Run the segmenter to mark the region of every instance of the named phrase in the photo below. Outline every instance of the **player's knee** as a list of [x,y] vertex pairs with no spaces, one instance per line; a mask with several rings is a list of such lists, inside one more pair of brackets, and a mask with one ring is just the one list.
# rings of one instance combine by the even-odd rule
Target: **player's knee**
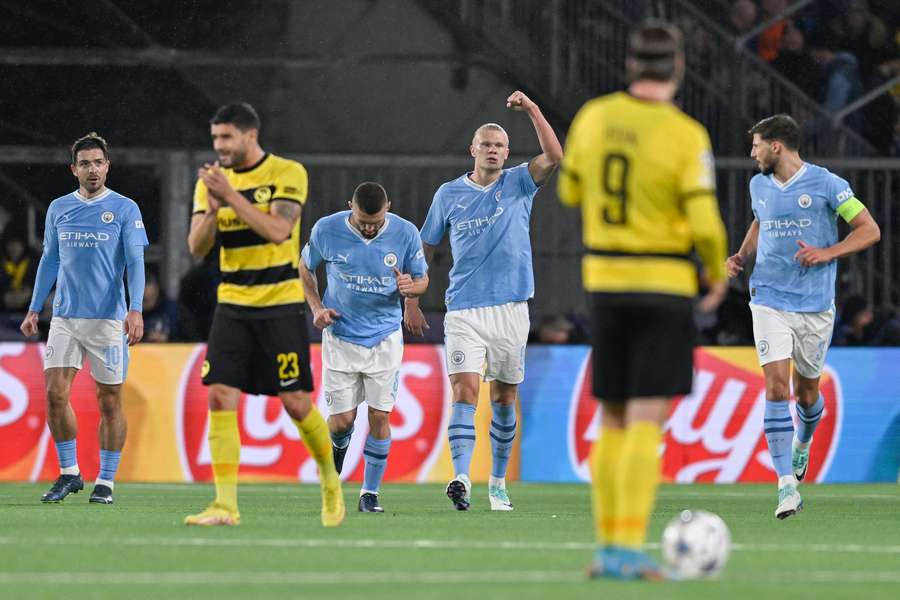
[[466,382],[457,382],[452,385],[453,391],[454,401],[473,405],[477,404],[479,392],[478,386],[473,386]]
[[69,403],[70,387],[68,383],[64,381],[51,381],[47,383],[47,390],[46,388],[48,406],[49,405],[54,408],[58,408],[63,407]]
[[208,387],[208,402],[210,411],[236,410],[237,408],[240,396],[240,391],[223,385],[214,384]]
[[355,419],[355,411],[348,411],[348,412],[331,415],[328,418],[329,429],[332,433],[341,434],[346,432],[353,426]]
[[776,400],[786,400],[789,396],[789,386],[787,381],[783,381],[780,379],[776,379],[767,382],[766,387],[767,400],[773,401]]
[[287,392],[280,395],[283,406],[290,417],[296,420],[304,420],[309,413],[312,407],[311,395],[307,392]]
[[496,391],[492,395],[492,402],[503,405],[510,405],[515,404],[518,394],[517,386],[504,384],[502,384],[497,386]]

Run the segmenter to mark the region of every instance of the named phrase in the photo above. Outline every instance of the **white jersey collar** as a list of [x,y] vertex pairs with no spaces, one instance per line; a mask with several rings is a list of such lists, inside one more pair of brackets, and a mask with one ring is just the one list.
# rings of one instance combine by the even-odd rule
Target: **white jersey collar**
[[366,238],[349,222],[350,216],[347,217],[344,221],[348,229],[362,241],[368,245],[380,237],[388,228],[391,221],[390,217],[386,214],[385,222],[373,238]]
[[497,178],[494,182],[486,186],[480,185],[471,180],[472,179],[468,176],[472,173],[470,172],[463,175],[462,178],[466,184],[474,189],[482,192],[486,191],[490,189],[499,182],[503,175],[501,171],[501,176]]
[[106,190],[97,196],[91,198],[87,198],[80,194],[81,193],[77,190],[73,192],[74,196],[79,200],[84,203],[89,204],[102,200],[108,196],[113,191],[108,188]]
[[779,182],[774,173],[769,176],[771,182],[782,191],[786,190],[802,176],[807,170],[807,165],[805,161],[793,176],[783,183]]

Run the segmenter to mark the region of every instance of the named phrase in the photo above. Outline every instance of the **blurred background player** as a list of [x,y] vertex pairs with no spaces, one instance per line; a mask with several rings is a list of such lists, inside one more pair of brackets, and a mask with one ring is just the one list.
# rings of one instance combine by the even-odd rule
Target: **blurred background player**
[[658,579],[665,575],[642,549],[661,471],[659,448],[671,397],[691,393],[695,331],[692,306],[698,290],[698,276],[690,254],[695,249],[705,268],[711,291],[700,302],[701,311],[714,311],[728,290],[723,264],[727,244],[715,194],[715,175],[708,131],[671,104],[685,70],[681,31],[667,23],[651,19],[631,35],[626,61],[629,90],[593,99],[580,109],[569,131],[558,191],[563,204],[582,206],[586,255],[583,260],[583,282],[593,302],[593,393],[601,403],[601,430],[590,456],[594,514],[599,544],[591,575],[627,579]]
[[[510,151],[508,135],[499,124],[489,123],[477,128],[469,151],[475,161],[473,171],[442,185],[436,192],[420,234],[428,260],[449,229],[453,265],[445,298],[447,309],[445,328],[447,367],[454,396],[448,434],[455,475],[445,490],[456,510],[468,510],[471,496],[470,465],[475,442],[474,418],[482,374],[489,383],[493,414],[490,433],[493,460],[489,486],[489,498],[492,510],[513,510],[504,480],[516,430],[516,402],[518,386],[524,379],[524,354],[530,327],[527,300],[535,294],[529,231],[532,202],[539,186],[545,182],[562,158],[562,149],[554,132],[536,104],[518,90],[506,99],[508,109],[527,112],[534,126],[542,152],[527,163],[508,169],[502,169]],[[424,328],[424,319],[416,299],[407,299],[406,325],[415,333]]]
[[240,449],[237,409],[242,392],[278,396],[295,424],[306,447],[318,464],[322,493],[322,523],[326,526],[339,526],[345,513],[338,475],[333,464],[327,424],[312,402],[313,381],[309,363],[309,347],[305,321],[303,288],[298,274],[301,209],[307,198],[307,173],[301,164],[264,152],[259,143],[260,120],[254,108],[245,102],[221,106],[211,120],[211,137],[218,161],[199,170],[188,244],[192,255],[205,256],[213,246],[219,232],[221,281],[202,374],[204,385],[209,386],[209,446],[216,489],[216,500],[203,512],[185,518],[187,525],[237,525],[240,521],[236,494]]
[[[340,473],[353,431],[358,407],[364,401],[368,406],[369,433],[364,446],[365,472],[358,506],[359,512],[382,512],[378,495],[391,444],[389,419],[397,394],[403,350],[401,297],[420,297],[428,287],[427,267],[418,230],[413,224],[389,212],[390,204],[385,189],[377,183],[365,182],[356,187],[348,211],[341,211],[318,221],[303,252],[300,268],[306,298],[313,313],[315,326],[322,329],[323,386],[330,414],[328,421],[332,441],[335,466]],[[314,271],[322,263],[326,264],[327,284],[324,301],[320,297]]]
[[[835,314],[834,299],[837,258],[863,251],[880,240],[879,227],[845,180],[823,168],[803,161],[798,154],[802,131],[794,119],[782,113],[759,121],[750,131],[753,137],[751,154],[761,171],[749,183],[754,218],[738,252],[727,259],[727,275],[735,278],[755,255],[756,261],[750,281],[750,304],[756,348],[766,381],[765,435],[778,479],[778,504],[774,515],[781,520],[802,510],[803,502],[796,484],[806,476],[813,433],[823,414],[824,400],[819,393],[819,383],[834,325]],[[794,362],[793,379],[798,425],[795,433],[789,406],[792,357]],[[850,224],[851,232],[838,243],[837,215]]]
[[[148,242],[140,210],[135,202],[105,187],[110,165],[107,143],[94,132],[77,140],[71,148],[71,171],[80,184],[78,190],[54,200],[47,209],[43,247],[30,306],[20,328],[27,337],[38,334],[38,316],[52,287],[57,284],[44,361],[48,425],[55,443],[61,474],[49,491],[42,496],[42,502],[59,502],[69,494],[83,489],[83,481],[77,462],[77,421],[70,402],[71,383],[87,356],[96,385],[100,415],[100,470],[89,502],[113,504],[114,479],[126,437],[127,426],[121,400],[121,390],[128,368],[128,346],[139,342],[143,335],[142,303],[144,291],[144,249]],[[128,279],[128,310],[123,279],[127,269]]]

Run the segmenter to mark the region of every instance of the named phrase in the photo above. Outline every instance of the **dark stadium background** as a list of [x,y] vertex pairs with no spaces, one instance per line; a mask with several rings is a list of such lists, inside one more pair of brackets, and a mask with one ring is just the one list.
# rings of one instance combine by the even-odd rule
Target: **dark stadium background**
[[[895,308],[900,301],[899,211],[894,204],[900,190],[898,103],[900,99],[900,4],[892,0],[759,0],[543,0],[345,0],[217,2],[206,0],[171,2],[0,0],[0,215],[6,236],[20,236],[39,255],[44,211],[51,200],[74,189],[66,150],[75,138],[94,130],[112,145],[110,187],[139,201],[152,244],[148,257],[169,300],[170,340],[202,338],[202,328],[184,324],[201,320],[215,268],[195,266],[185,247],[195,169],[211,156],[207,122],[217,105],[237,99],[250,101],[261,113],[264,149],[300,159],[310,172],[310,198],[303,216],[304,236],[315,219],[343,207],[356,183],[373,178],[387,186],[395,211],[420,225],[437,186],[471,166],[467,148],[475,126],[493,120],[508,128],[515,163],[538,152],[529,119],[504,109],[505,97],[520,88],[538,102],[562,138],[578,106],[590,97],[622,88],[626,32],[648,14],[670,18],[686,32],[688,70],[678,103],[710,129],[717,158],[720,204],[734,251],[750,222],[746,185],[754,171],[746,131],[757,119],[785,110],[798,118],[808,132],[803,154],[846,177],[883,228],[881,244],[840,264],[839,305],[849,323],[863,313],[872,316],[862,336],[842,338],[846,343],[900,344],[900,326]],[[552,181],[536,199],[532,228],[537,293],[531,305],[535,341],[583,341],[587,308],[580,286],[580,224],[577,214],[558,205]],[[744,282],[736,282],[716,321],[701,321],[705,343],[751,344]],[[432,285],[423,303],[434,321],[430,339],[438,340],[449,256],[445,246],[433,265]],[[7,306],[0,337],[17,340],[21,312]]]

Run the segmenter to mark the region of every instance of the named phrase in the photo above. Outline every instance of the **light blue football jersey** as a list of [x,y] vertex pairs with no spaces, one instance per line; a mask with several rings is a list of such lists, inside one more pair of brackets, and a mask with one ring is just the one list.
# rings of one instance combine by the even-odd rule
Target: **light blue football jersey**
[[313,272],[323,261],[326,265],[327,285],[322,304],[337,311],[341,316],[330,326],[333,334],[341,340],[371,348],[399,329],[402,321],[401,297],[398,290],[393,268],[416,279],[424,276],[428,269],[418,231],[413,224],[396,215],[388,213],[385,223],[374,238],[366,239],[348,222],[352,211],[342,211],[321,219],[313,227],[309,240],[302,252],[302,257],[307,268]]
[[[51,260],[58,259],[59,265],[56,277],[56,291],[53,304],[53,315],[57,317],[122,320],[126,314],[125,290],[123,278],[126,266],[126,245],[148,246],[148,241],[140,209],[134,201],[108,189],[97,197],[86,199],[76,191],[56,199],[49,206],[46,217],[43,247],[44,256]],[[36,290],[30,310],[40,311],[45,298],[39,298]]]
[[750,182],[750,193],[754,218],[760,223],[756,261],[750,281],[751,303],[789,312],[819,312],[827,310],[834,305],[836,269],[836,261],[807,268],[803,267],[794,257],[799,249],[798,240],[819,248],[833,245],[838,242],[837,211],[841,204],[855,197],[847,181],[824,168],[805,162],[790,180],[782,184],[771,175],[756,174]]
[[499,305],[527,300],[535,294],[529,229],[533,200],[538,188],[529,172],[527,162],[504,171],[491,186],[483,187],[471,181],[468,173],[441,186],[436,192],[421,232],[422,242],[436,247],[449,230],[453,264],[449,276],[450,283],[445,296],[447,311]]

